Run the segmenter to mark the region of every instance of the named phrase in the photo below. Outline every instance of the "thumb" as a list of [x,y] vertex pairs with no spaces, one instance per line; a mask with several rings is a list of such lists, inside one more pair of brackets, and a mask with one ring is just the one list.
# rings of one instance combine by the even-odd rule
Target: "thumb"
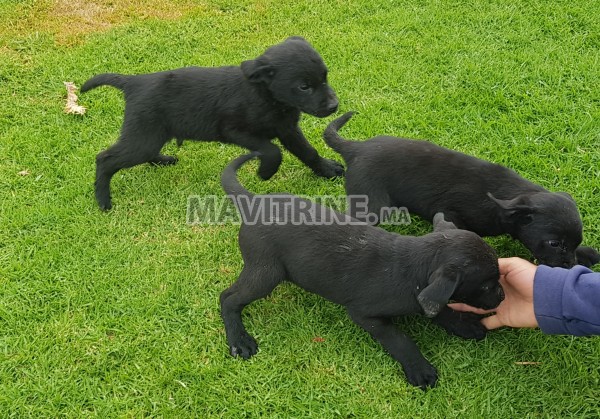
[[512,257],[510,258],[500,258],[498,259],[499,269],[501,276],[504,276],[508,274],[518,266],[524,262],[524,261],[516,257]]
[[489,330],[495,329],[500,327],[505,326],[504,324],[497,315],[494,315],[483,318],[480,322]]

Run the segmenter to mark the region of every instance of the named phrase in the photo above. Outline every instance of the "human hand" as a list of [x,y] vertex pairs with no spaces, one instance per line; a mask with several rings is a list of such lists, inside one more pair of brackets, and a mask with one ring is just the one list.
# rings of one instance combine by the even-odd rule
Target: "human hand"
[[520,328],[528,327],[533,328],[538,326],[533,307],[533,283],[537,266],[520,258],[514,257],[512,258],[502,258],[498,260],[500,273],[500,283],[504,291],[505,298],[496,309],[488,310],[484,310],[472,307],[468,305],[460,303],[448,304],[452,310],[471,312],[478,314],[485,314],[494,313],[493,315],[486,317],[481,320],[483,325],[489,330],[505,326]]

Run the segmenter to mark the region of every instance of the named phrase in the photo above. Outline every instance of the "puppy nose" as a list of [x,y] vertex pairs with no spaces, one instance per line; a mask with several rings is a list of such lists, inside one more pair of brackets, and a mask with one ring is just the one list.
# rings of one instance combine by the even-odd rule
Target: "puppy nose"
[[328,109],[327,107],[328,112],[333,113],[338,110],[339,102],[336,100],[332,100],[328,105]]

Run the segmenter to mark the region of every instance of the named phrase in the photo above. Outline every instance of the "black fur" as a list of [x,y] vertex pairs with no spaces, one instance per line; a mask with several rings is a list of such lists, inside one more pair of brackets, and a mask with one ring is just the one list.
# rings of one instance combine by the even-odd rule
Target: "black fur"
[[[363,142],[346,141],[337,132],[352,116],[354,112],[349,112],[330,123],[324,134],[325,141],[344,158],[347,168],[345,188],[348,195],[367,195],[369,199],[368,212],[379,214],[383,207],[406,207],[410,211],[430,221],[440,211],[459,228],[470,230],[482,236],[509,234],[523,243],[539,262],[551,266],[570,267],[578,263],[588,266],[600,260],[600,254],[593,249],[578,247],[582,240],[582,223],[576,204],[571,196],[562,192],[551,192],[523,178],[508,168],[438,146],[429,142],[386,136],[379,136]],[[349,208],[350,215],[357,215],[355,209]]]
[[84,92],[102,85],[109,85],[123,90],[126,103],[124,120],[118,142],[96,156],[96,199],[103,210],[111,209],[110,180],[118,170],[147,162],[164,165],[177,163],[175,157],[160,155],[163,145],[173,137],[180,144],[185,139],[231,143],[262,153],[259,175],[266,180],[276,172],[281,162],[281,151],[270,141],[277,137],[285,148],[295,155],[319,176],[332,177],[343,175],[343,166],[334,161],[322,158],[306,139],[298,125],[301,111],[319,117],[328,116],[338,108],[338,101],[334,91],[327,83],[327,69],[318,53],[302,37],[293,37],[268,49],[256,59],[243,62],[239,67],[233,66],[214,68],[191,67],[143,75],[100,74],[85,82],[80,91]]
[[[401,364],[410,384],[424,388],[436,385],[437,371],[423,356],[414,342],[393,325],[392,317],[415,313],[425,314],[449,332],[465,338],[483,339],[486,330],[481,324],[478,316],[451,311],[446,304],[451,299],[484,308],[495,308],[503,298],[496,255],[493,249],[474,233],[457,229],[452,223],[444,222],[442,213],[436,216],[433,233],[420,237],[401,236],[367,224],[307,200],[291,195],[276,195],[290,203],[277,219],[268,214],[261,222],[253,224],[243,222],[239,234],[239,243],[244,263],[243,269],[237,281],[220,295],[221,311],[231,355],[247,359],[257,352],[257,342],[246,331],[241,318],[243,307],[258,299],[265,297],[282,281],[287,280],[346,308],[352,320],[369,333]],[[255,207],[273,195],[252,195],[236,179],[236,169],[255,155],[249,154],[236,159],[222,173],[222,187],[240,209],[249,204]],[[302,208],[309,213],[314,224],[289,222]],[[314,225],[324,219],[331,220],[332,215],[341,221],[324,225]]]

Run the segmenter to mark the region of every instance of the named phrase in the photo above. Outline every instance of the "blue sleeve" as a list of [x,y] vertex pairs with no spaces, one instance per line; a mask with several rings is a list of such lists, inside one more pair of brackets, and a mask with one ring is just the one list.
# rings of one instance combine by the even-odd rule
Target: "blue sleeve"
[[576,266],[570,269],[556,268],[540,265],[536,271],[534,282],[534,311],[540,329],[546,334],[562,334],[579,336],[600,335],[600,273],[596,273],[582,266]]

